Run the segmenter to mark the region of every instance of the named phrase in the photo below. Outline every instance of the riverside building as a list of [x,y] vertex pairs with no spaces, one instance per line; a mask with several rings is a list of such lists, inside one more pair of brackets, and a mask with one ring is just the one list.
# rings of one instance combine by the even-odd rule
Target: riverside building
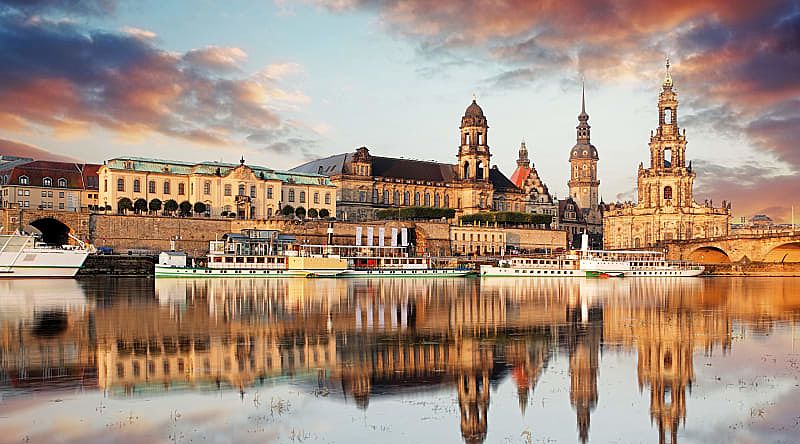
[[195,203],[202,202],[205,208],[204,216],[213,217],[232,217],[242,219],[263,219],[278,215],[284,207],[290,206],[294,209],[302,207],[308,212],[313,208],[319,213],[322,209],[332,216],[336,214],[335,186],[328,178],[322,175],[280,171],[265,167],[245,164],[244,158],[237,164],[214,162],[202,162],[198,163],[131,157],[110,159],[99,168],[100,192],[100,203],[118,211],[120,202],[124,197],[134,202],[141,199],[149,204],[155,200],[162,203],[173,200],[179,204],[183,202]]
[[30,159],[18,159],[0,164],[0,206],[4,208],[76,211],[95,208],[98,203],[98,179],[97,172],[101,165],[50,161],[34,161]]

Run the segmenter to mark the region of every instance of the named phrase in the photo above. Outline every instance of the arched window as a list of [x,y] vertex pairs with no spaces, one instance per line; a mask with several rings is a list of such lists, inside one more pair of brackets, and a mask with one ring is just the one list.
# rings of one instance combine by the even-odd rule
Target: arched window
[[402,205],[407,206],[409,205],[410,201],[410,193],[409,191],[405,191],[403,197],[403,201]]
[[20,185],[27,185],[29,184],[29,180],[28,176],[24,176],[24,175],[19,177],[18,181]]
[[463,144],[465,145],[469,145],[470,143],[470,136],[469,132],[465,132],[464,135]]
[[444,206],[445,208],[449,208],[450,207],[449,196],[450,195],[445,194],[444,197]]
[[372,203],[378,203],[378,192],[377,188],[373,188],[372,193]]
[[395,190],[393,193],[393,205],[398,206],[400,203],[400,195],[399,191]]
[[141,182],[139,179],[135,179],[133,182],[133,192],[138,193],[141,191]]
[[664,193],[663,193],[665,201],[666,200],[671,200],[673,197],[673,192],[671,187],[670,186],[666,186],[664,189]]
[[117,190],[121,192],[124,192],[125,190],[125,185],[124,180],[123,178],[119,178],[117,181]]
[[52,186],[52,179],[48,177],[44,177],[42,182],[43,184],[43,186],[48,186],[46,187]]
[[672,153],[671,148],[667,147],[664,151],[664,167],[666,168],[670,168],[672,163]]
[[665,108],[664,111],[664,123],[667,124],[672,124],[673,117],[671,108]]
[[385,189],[384,189],[382,193],[382,203],[385,204],[389,204],[389,191]]
[[170,194],[170,180],[169,182],[168,180],[164,182],[163,187],[163,194]]
[[67,187],[67,180],[64,178],[59,178],[57,182],[58,187]]
[[419,192],[415,192],[414,197],[414,206],[419,206],[420,204],[420,194]]
[[430,195],[429,193],[425,193],[424,196],[424,206],[430,206]]
[[440,205],[440,196],[437,192],[434,196],[434,207],[438,208]]
[[464,162],[463,169],[463,178],[465,179],[469,178],[469,162]]
[[478,161],[476,165],[476,178],[479,179],[483,179],[484,177],[484,166],[482,161]]

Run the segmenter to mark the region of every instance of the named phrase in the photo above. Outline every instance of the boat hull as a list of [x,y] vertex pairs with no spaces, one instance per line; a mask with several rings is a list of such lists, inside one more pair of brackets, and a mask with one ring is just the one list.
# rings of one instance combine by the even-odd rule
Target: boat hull
[[197,267],[175,267],[169,266],[155,265],[155,274],[156,278],[163,277],[220,278],[245,278],[249,277],[256,278],[291,278],[298,277],[302,278],[315,277],[335,277],[343,273],[346,270],[338,269],[315,269],[311,270],[297,269],[293,270],[285,269],[213,269]]
[[610,270],[594,269],[590,270],[572,269],[516,268],[509,267],[485,266],[481,266],[480,276],[484,277],[594,277],[601,275],[632,277],[691,277],[698,276],[703,273],[704,268],[700,267],[689,269],[665,269],[643,270]]
[[373,278],[383,277],[387,278],[400,277],[420,277],[424,278],[441,277],[463,277],[476,273],[472,270],[462,269],[386,269],[358,270],[348,269],[339,277],[352,278],[366,277]]
[[0,278],[73,278],[82,267],[89,253],[82,250],[59,250],[46,251],[36,250],[24,251],[14,259],[3,257],[11,253],[4,253],[0,258]]

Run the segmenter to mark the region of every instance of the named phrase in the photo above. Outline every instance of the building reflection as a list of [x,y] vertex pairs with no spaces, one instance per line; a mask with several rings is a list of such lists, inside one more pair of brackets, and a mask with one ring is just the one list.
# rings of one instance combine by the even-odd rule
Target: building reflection
[[[693,355],[729,352],[734,322],[755,333],[769,332],[775,323],[800,319],[800,285],[784,280],[765,281],[758,293],[745,289],[738,280],[666,279],[595,280],[549,279],[326,280],[182,279],[148,281],[83,281],[58,288],[58,303],[0,303],[0,358],[3,393],[34,387],[98,387],[112,396],[133,396],[164,391],[234,389],[243,393],[264,382],[292,378],[367,410],[372,398],[440,388],[450,389],[457,395],[462,439],[469,443],[484,442],[489,431],[492,389],[509,377],[515,386],[520,414],[524,416],[531,397],[556,356],[566,357],[569,373],[569,401],[575,414],[578,441],[589,441],[592,414],[598,407],[598,379],[602,350],[608,348],[637,352],[637,387],[650,393],[650,416],[662,442],[676,442],[678,427],[687,419],[687,399],[694,380]],[[9,294],[38,293],[50,283],[10,283]]]

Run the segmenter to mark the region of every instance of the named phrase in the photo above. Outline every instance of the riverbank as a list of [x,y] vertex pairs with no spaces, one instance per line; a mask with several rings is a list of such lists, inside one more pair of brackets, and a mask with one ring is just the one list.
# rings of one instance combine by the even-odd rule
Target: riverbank
[[140,276],[145,277],[154,275],[156,259],[148,256],[120,255],[89,255],[83,267],[78,271],[78,276],[96,276],[100,275],[107,276]]
[[754,262],[740,263],[712,264],[705,264],[706,270],[703,275],[712,276],[751,276],[774,277],[800,277],[800,263],[776,263]]

